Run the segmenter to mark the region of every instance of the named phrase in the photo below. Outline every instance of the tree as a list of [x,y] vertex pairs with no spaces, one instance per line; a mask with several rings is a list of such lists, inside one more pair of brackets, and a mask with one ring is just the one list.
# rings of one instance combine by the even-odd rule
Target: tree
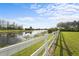
[[61,30],[72,31],[78,31],[79,29],[79,21],[75,21],[71,22],[65,22],[63,23],[61,22],[57,24],[57,27],[61,29]]
[[32,27],[30,25],[30,30],[32,30]]
[[48,33],[52,33],[53,31],[57,31],[59,29],[57,28],[50,28],[49,30],[48,28]]

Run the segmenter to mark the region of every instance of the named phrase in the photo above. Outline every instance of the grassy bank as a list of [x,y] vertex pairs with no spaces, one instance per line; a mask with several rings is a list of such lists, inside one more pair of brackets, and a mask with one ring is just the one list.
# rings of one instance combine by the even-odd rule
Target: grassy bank
[[0,30],[0,32],[6,33],[7,32],[22,32],[26,31],[27,32],[31,32],[31,30]]
[[45,41],[40,41],[42,42],[39,42],[27,48],[26,48],[19,52],[13,55],[18,56],[29,56],[41,46],[44,42]]
[[78,48],[79,44],[79,32],[61,32],[59,37],[57,46],[55,52],[56,57],[57,55],[60,56],[79,56],[79,46]]

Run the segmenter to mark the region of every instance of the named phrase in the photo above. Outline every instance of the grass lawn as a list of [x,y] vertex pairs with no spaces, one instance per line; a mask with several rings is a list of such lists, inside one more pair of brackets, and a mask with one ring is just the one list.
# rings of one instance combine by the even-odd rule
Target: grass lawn
[[[17,52],[19,53],[13,54],[16,56],[29,56],[33,53],[45,43],[45,40],[44,40],[42,41],[41,41],[27,48],[23,49],[24,50]],[[40,52],[39,56],[41,56],[43,54],[44,50],[41,52]],[[50,39],[52,35],[50,34],[49,33],[48,40]]]
[[57,46],[55,50],[55,55],[58,56],[56,55],[61,56],[79,56],[79,32],[61,32],[59,36],[58,42]]

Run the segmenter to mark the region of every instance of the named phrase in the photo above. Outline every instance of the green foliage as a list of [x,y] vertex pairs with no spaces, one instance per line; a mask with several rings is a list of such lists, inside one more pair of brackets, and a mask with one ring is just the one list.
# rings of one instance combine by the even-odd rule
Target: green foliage
[[23,30],[23,26],[21,24],[20,26],[15,23],[16,22],[10,23],[9,21],[1,20],[0,18],[0,30]]
[[57,24],[57,27],[62,31],[79,31],[79,21],[74,21],[72,22],[61,22]]
[[59,29],[55,28],[50,28],[49,30],[48,28],[48,33],[52,33],[53,31],[57,31]]

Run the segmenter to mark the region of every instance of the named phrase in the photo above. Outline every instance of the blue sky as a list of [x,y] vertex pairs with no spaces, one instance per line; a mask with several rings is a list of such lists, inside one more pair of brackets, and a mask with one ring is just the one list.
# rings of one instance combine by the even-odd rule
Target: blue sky
[[36,3],[38,4],[32,3],[3,3],[1,4],[0,2],[0,18],[11,22],[15,22],[20,25],[23,25],[24,27],[28,27],[32,26],[34,28],[45,28],[56,27],[56,24],[60,22],[64,22],[77,20],[78,22],[79,18],[79,3]]

